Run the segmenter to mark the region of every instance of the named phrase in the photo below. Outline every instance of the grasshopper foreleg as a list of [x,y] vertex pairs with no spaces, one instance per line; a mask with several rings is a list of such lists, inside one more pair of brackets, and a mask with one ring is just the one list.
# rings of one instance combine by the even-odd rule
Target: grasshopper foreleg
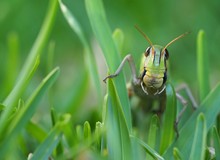
[[108,76],[104,79],[103,80],[105,83],[108,78],[113,78],[117,76],[118,76],[122,69],[126,61],[128,61],[132,74],[132,78],[134,83],[136,84],[139,83],[139,78],[138,80],[137,75],[135,65],[132,57],[131,54],[129,54],[125,56],[118,68],[115,73]]

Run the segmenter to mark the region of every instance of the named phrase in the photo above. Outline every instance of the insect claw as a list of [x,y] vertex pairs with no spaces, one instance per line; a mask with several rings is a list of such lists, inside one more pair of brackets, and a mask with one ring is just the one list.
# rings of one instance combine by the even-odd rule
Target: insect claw
[[105,84],[106,82],[106,80],[110,77],[108,76],[104,78],[103,81]]
[[143,85],[143,82],[141,82],[141,86],[143,91],[148,95],[147,89],[146,91]]
[[158,91],[159,93],[158,89],[154,94],[155,95],[159,94]]
[[160,94],[165,90],[166,86],[165,84],[164,86],[160,92],[157,94]]

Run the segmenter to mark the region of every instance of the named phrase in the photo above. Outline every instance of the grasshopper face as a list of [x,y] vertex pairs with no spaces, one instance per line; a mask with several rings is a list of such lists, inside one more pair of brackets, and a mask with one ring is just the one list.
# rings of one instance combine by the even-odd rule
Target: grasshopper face
[[145,53],[144,60],[142,76],[142,80],[145,86],[145,87],[149,88],[151,87],[155,89],[158,89],[162,87],[166,81],[167,77],[167,69],[166,62],[169,56],[167,49],[164,49],[164,47],[156,45],[154,45],[152,46],[147,48]]

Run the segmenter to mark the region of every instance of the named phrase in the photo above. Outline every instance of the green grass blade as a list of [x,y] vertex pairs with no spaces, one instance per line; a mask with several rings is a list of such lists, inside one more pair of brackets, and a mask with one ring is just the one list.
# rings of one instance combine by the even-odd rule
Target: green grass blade
[[6,122],[9,116],[17,102],[21,94],[25,87],[28,83],[30,79],[30,74],[31,74],[33,70],[33,66],[35,66],[35,63],[37,59],[42,51],[47,41],[49,34],[52,29],[53,24],[55,17],[58,4],[58,0],[51,0],[51,2],[48,9],[48,12],[44,21],[43,25],[37,38],[27,58],[21,71],[17,82],[15,86],[3,103],[6,107],[6,109],[3,113],[0,118],[0,135],[2,135],[2,133],[6,125]]
[[159,134],[158,135],[159,125],[159,119],[157,115],[153,115],[151,119],[150,126],[148,134],[148,141],[147,141],[149,146],[154,149],[156,148],[156,144],[157,138]]
[[118,51],[120,52],[118,53],[122,53],[122,51],[124,40],[124,35],[122,31],[122,30],[117,28],[117,29],[114,30],[113,35],[114,36],[112,36],[115,43],[115,47],[116,46]]
[[25,104],[24,107],[21,108],[17,115],[16,115],[8,128],[7,132],[3,134],[1,138],[5,140],[0,144],[0,157],[7,153],[6,151],[7,147],[9,147],[11,142],[13,141],[13,138],[17,136],[19,132],[23,129],[26,124],[30,119],[32,117],[38,106],[37,104],[41,101],[40,100],[44,94],[51,86],[55,81],[57,78],[59,74],[59,68],[55,68],[54,70],[50,72],[47,77],[44,78],[41,83],[36,89]]
[[196,125],[196,120],[198,116],[200,113],[204,113],[204,114],[206,121],[207,130],[209,130],[211,127],[215,122],[217,116],[220,111],[220,106],[219,108],[220,101],[219,96],[220,98],[220,84],[218,84],[209,94],[203,102],[198,108],[187,121],[180,131],[180,135],[178,139],[171,145],[165,153],[164,156],[165,159],[170,159],[171,156],[172,158],[173,147],[177,147],[181,151],[183,160],[184,159],[189,159],[189,154],[191,150],[193,140],[193,136],[195,136],[188,131],[190,131],[194,130]]
[[4,75],[6,76],[5,81],[5,85],[6,93],[8,93],[12,88],[14,83],[16,79],[16,75],[18,74],[18,69],[17,69],[19,65],[19,39],[17,34],[13,32],[8,35],[8,49],[9,47],[8,57],[7,62],[8,60],[6,72],[8,74]]
[[30,135],[34,138],[39,142],[42,142],[45,138],[47,136],[47,132],[42,129],[41,127],[34,123],[30,121],[27,125],[26,128],[27,131],[29,135]]
[[94,85],[96,89],[99,102],[99,105],[103,104],[102,103],[102,94],[100,82],[99,76],[97,68],[95,61],[94,54],[93,56],[92,50],[83,32],[82,28],[74,16],[64,4],[62,1],[63,0],[59,0],[60,7],[63,14],[69,25],[72,29],[77,34],[81,41],[85,50],[85,54],[84,55],[85,59],[85,63],[89,72],[90,76],[92,79]]
[[89,142],[91,139],[91,127],[89,122],[87,120],[84,124],[84,139],[88,140]]
[[215,158],[213,159],[214,156],[211,154],[209,148],[206,148],[205,151],[205,156],[204,160],[217,160]]
[[8,120],[8,123],[10,123],[10,121],[13,121],[14,116],[17,114],[24,105],[24,101],[21,99],[19,99],[18,106],[13,109],[13,111]]
[[52,125],[53,126],[55,126],[56,123],[58,118],[56,117],[58,117],[56,111],[55,113],[55,109],[53,108],[50,109],[50,114]]
[[101,138],[103,137],[101,137],[103,130],[102,132],[103,128],[103,124],[100,122],[96,122],[95,133],[96,142],[95,140],[97,150],[100,151],[101,154],[102,145],[101,142]]
[[[148,134],[148,141],[147,139],[148,144],[152,149],[156,149],[157,140],[159,135],[159,119],[157,115],[153,115],[151,118],[150,126]],[[148,156],[147,154],[147,160],[150,160],[154,158],[152,156]]]
[[[95,35],[101,47],[110,72],[111,74],[115,72],[121,61],[121,59],[116,46],[112,38],[112,33],[106,19],[104,8],[102,1],[103,0],[85,0],[86,7],[87,13]],[[116,89],[119,96],[119,98],[122,108],[123,112],[125,115],[127,126],[128,124],[129,131],[131,131],[131,117],[130,106],[126,89],[125,83],[125,79],[122,73],[116,78],[114,80]]]
[[219,114],[216,121],[217,121],[216,123],[216,127],[219,134],[220,132],[220,114]]
[[88,43],[84,34],[81,28],[82,28],[74,16],[62,1],[63,0],[59,0],[59,4],[62,12],[66,20],[71,28],[77,35],[80,39],[80,40],[85,48],[89,48],[89,43]]
[[174,148],[173,151],[174,160],[182,160],[180,150],[179,152],[178,148]]
[[77,139],[75,135],[76,135],[74,131],[73,130],[72,125],[70,122],[69,124],[64,127],[66,128],[63,128],[63,133],[65,137],[66,141],[68,145],[68,146],[72,147],[73,146],[77,143]]
[[23,126],[24,126],[27,121],[31,118],[35,111],[38,103],[40,102],[40,100],[45,92],[46,91],[49,89],[56,80],[58,77],[60,69],[57,67],[48,74],[48,76],[43,79],[41,83],[33,93],[26,103],[26,105],[22,108],[13,121],[13,122],[10,126],[9,133],[11,129],[12,130],[13,130],[17,128],[21,128],[20,125]]
[[112,80],[110,79],[108,82],[108,96],[107,103],[106,122],[106,131],[107,139],[108,151],[109,159],[115,160],[119,159],[124,160],[131,160],[132,158],[132,148],[128,129],[126,124],[124,115],[123,115],[116,91]]
[[47,59],[47,71],[48,73],[51,69],[52,71],[53,66],[54,56],[55,51],[55,47],[56,45],[54,41],[50,41],[48,47],[48,52],[47,56],[48,54]]
[[210,90],[209,77],[209,64],[208,66],[209,56],[207,51],[206,53],[206,45],[205,32],[202,30],[200,30],[197,37],[197,59],[198,77],[199,91],[199,95],[200,101],[204,99],[208,94]]
[[194,136],[192,148],[190,156],[190,160],[203,160],[205,156],[206,139],[206,133],[207,135],[206,126],[205,118],[203,114],[204,113],[200,113],[197,119],[197,122]]
[[159,160],[163,160],[165,159],[161,156],[154,150],[148,145],[143,141],[140,139],[134,136],[131,136],[131,138],[132,138],[136,141],[145,149],[147,153],[153,157],[155,159]]
[[77,125],[76,128],[76,133],[78,141],[82,141],[84,137],[84,134],[83,129],[81,125]]
[[[55,108],[51,108],[50,112],[52,124],[53,127],[56,125],[58,120],[58,116],[54,109]],[[59,155],[63,153],[64,152],[64,148],[61,142],[60,141],[57,145],[56,149],[55,153],[56,151],[56,155]]]
[[57,134],[57,132],[58,131],[54,130],[53,131],[49,133],[47,138],[46,139],[42,144],[38,146],[38,148],[35,152],[31,158],[31,160],[42,160],[51,159],[48,157],[50,157],[52,152],[55,148],[59,142],[61,138],[61,134]]
[[220,138],[217,130],[216,127],[213,127],[212,130],[212,136],[214,144],[215,154],[216,160],[220,159]]
[[64,115],[63,115],[61,120],[57,122],[56,126],[51,130],[47,137],[42,144],[39,145],[35,152],[34,152],[32,157],[31,160],[43,160],[48,159],[51,155],[53,151],[56,147],[60,140],[62,135],[62,128],[64,128],[66,124],[67,125],[70,120],[70,117],[72,117],[68,114]]
[[6,107],[2,104],[0,104],[0,112],[2,112],[5,108]]
[[173,87],[170,83],[167,83],[166,88],[166,108],[164,112],[163,118],[163,122],[161,132],[161,139],[160,150],[160,154],[163,154],[164,152],[172,142],[174,138],[175,134],[174,127],[174,123],[176,119],[176,110],[177,106],[176,97],[175,91]]

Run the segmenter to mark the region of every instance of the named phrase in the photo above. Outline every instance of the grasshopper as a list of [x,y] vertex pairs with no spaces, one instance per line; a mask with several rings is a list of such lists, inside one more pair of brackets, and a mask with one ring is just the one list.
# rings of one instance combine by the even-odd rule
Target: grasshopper
[[[137,30],[141,33],[150,45],[146,50],[143,55],[141,64],[140,75],[138,76],[136,72],[136,67],[131,54],[126,55],[119,66],[115,73],[107,76],[103,81],[105,82],[109,78],[113,78],[118,76],[126,62],[128,62],[132,73],[132,86],[129,90],[129,94],[130,96],[134,94],[138,96],[141,100],[142,104],[145,105],[144,108],[145,111],[150,111],[152,108],[152,99],[156,99],[159,100],[159,110],[156,111],[159,116],[164,112],[166,105],[166,92],[167,70],[167,61],[169,57],[169,53],[167,49],[172,43],[178,40],[188,34],[189,32],[184,33],[170,41],[165,47],[158,45],[154,45],[145,33],[139,28],[135,26]],[[178,93],[181,90],[185,90],[189,98],[192,103],[193,108],[196,109],[197,105],[195,100],[192,95],[192,94],[187,85],[184,84],[176,89],[176,96],[179,101],[183,104],[183,108],[177,116],[176,120],[174,123],[174,128],[176,132],[178,138],[178,133],[177,126],[181,117],[185,110],[187,106],[187,100]]]

